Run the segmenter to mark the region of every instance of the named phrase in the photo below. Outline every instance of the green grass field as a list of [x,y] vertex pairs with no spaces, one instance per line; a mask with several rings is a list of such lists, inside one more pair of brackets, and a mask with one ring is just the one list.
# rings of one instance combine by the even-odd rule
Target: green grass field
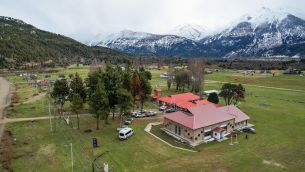
[[[99,131],[95,131],[95,119],[90,116],[81,117],[81,131],[74,128],[77,120],[73,119],[74,129],[67,126],[61,119],[56,122],[56,132],[50,132],[49,120],[30,122],[12,123],[5,126],[11,130],[17,142],[13,145],[14,154],[12,165],[15,171],[71,171],[70,143],[73,142],[74,156],[74,171],[92,171],[91,163],[92,159],[105,151],[110,151],[103,158],[98,161],[100,165],[105,161],[109,162],[115,171],[242,171],[304,171],[305,167],[305,112],[305,92],[296,92],[246,86],[246,100],[239,107],[251,117],[250,123],[256,124],[257,135],[249,134],[249,140],[245,140],[245,134],[239,134],[238,143],[230,147],[229,140],[219,143],[202,144],[194,149],[200,151],[195,153],[174,149],[159,141],[143,131],[146,125],[154,120],[135,120],[131,127],[135,129],[135,135],[126,141],[119,141],[115,130],[118,125],[119,121],[110,119],[110,125],[103,125]],[[220,71],[220,72],[204,76],[209,80],[246,83],[251,84],[305,90],[305,77],[290,75],[280,75],[273,78],[272,76],[256,75],[250,78],[234,71]],[[14,106],[15,113],[11,117],[23,117],[37,116],[45,111],[39,101],[31,104]],[[152,87],[160,86],[163,90],[163,95],[176,92],[173,88],[167,91],[166,80],[159,77],[163,71],[153,70]],[[175,142],[156,127],[153,132],[172,143],[184,147],[189,147]],[[221,83],[206,83],[203,89],[220,89]],[[98,140],[100,147],[93,149],[91,141],[95,136]],[[92,133],[85,133],[84,129],[93,129]],[[63,72],[69,73],[69,69],[63,69]],[[148,103],[148,107],[153,106]]]

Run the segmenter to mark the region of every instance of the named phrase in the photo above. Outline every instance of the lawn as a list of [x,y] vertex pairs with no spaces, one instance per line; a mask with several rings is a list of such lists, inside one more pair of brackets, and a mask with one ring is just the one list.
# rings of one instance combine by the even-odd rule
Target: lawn
[[[243,133],[238,135],[238,144],[230,146],[230,140],[219,143],[202,144],[194,149],[200,151],[195,153],[174,149],[154,138],[143,131],[147,124],[157,120],[135,120],[131,127],[135,129],[135,135],[125,141],[119,141],[115,130],[118,125],[119,121],[110,119],[110,125],[104,125],[102,120],[100,130],[95,130],[95,119],[90,116],[81,117],[81,130],[75,129],[77,120],[73,117],[74,128],[70,128],[61,120],[56,121],[56,132],[50,132],[49,120],[15,123],[8,124],[6,128],[12,131],[16,141],[13,146],[14,154],[12,164],[15,171],[71,171],[70,143],[73,143],[75,171],[91,171],[91,159],[106,151],[110,151],[98,161],[100,165],[107,160],[115,171],[301,171],[305,169],[305,129],[304,125],[305,121],[305,93],[245,86],[246,90],[246,100],[239,107],[251,117],[250,122],[256,125],[257,134],[251,134],[247,141]],[[275,81],[264,76],[253,77],[251,83],[257,85],[265,85],[264,80],[270,81],[270,86],[299,89],[305,88],[305,81],[297,76],[281,75]],[[236,82],[240,74],[234,71],[223,71],[205,76],[208,80],[214,80]],[[33,106],[34,111],[29,107],[16,106],[15,116],[31,116],[42,112],[39,102],[25,106]],[[158,77],[163,71],[152,70],[153,79],[151,82],[153,87],[158,85],[162,88],[164,95],[177,91],[173,89],[167,91],[166,80]],[[175,142],[156,127],[152,131],[177,146],[188,147]],[[222,84],[218,83],[205,83],[204,89],[219,89]],[[98,139],[99,147],[93,150],[91,141],[94,137]],[[92,133],[85,133],[84,129],[92,129]],[[153,103],[148,103],[146,107],[153,107]],[[53,119],[53,129],[55,123]]]

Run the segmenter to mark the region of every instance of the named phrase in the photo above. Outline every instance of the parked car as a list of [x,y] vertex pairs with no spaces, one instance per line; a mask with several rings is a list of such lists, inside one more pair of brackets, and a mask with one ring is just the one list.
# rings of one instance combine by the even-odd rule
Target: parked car
[[132,119],[130,118],[129,118],[125,120],[124,124],[126,125],[130,125],[132,123]]
[[119,131],[125,128],[129,128],[128,127],[127,125],[122,125],[122,126],[117,128],[117,131]]
[[167,109],[165,112],[168,113],[176,112],[176,109],[172,108]]
[[250,127],[246,128],[245,127],[242,131],[244,132],[251,133],[255,134],[256,132],[256,130],[254,128]]
[[133,118],[131,117],[127,117],[127,120],[133,121]]
[[125,128],[119,131],[119,137],[118,135],[119,139],[123,140],[128,139],[128,137],[132,136],[134,133],[133,129],[128,127],[126,128]]
[[150,117],[151,116],[156,116],[157,112],[151,111],[150,111],[146,113],[146,116]]
[[158,110],[163,111],[167,109],[167,106],[163,105],[158,108],[160,109]]
[[139,113],[142,113],[139,111],[134,111],[133,113],[132,111],[132,116],[136,117],[135,116]]
[[138,113],[133,117],[138,118],[142,118],[146,116],[142,113],[140,112]]

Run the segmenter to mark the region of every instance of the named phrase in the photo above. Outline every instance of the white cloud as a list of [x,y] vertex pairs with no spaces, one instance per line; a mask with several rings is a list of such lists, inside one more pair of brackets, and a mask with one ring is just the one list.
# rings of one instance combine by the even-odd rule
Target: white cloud
[[82,41],[87,39],[91,36],[101,33],[107,33],[116,32],[125,29],[148,32],[159,33],[163,33],[171,29],[178,24],[191,23],[201,24],[211,28],[221,27],[227,24],[233,20],[248,12],[257,10],[263,6],[273,9],[279,9],[281,8],[305,18],[305,12],[299,4],[303,4],[302,0],[209,0],[29,0],[25,1],[19,0],[1,0],[0,4],[0,15],[9,16],[23,20],[40,28],[46,30],[67,35]]

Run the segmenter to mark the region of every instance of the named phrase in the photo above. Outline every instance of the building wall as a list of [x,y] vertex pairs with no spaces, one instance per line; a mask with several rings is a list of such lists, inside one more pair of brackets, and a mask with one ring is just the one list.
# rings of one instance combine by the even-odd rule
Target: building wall
[[[227,126],[226,131],[226,133],[231,133],[234,129],[234,119],[233,119],[219,123],[209,126],[203,128],[197,129],[194,131],[194,141],[195,143],[199,143],[204,141],[204,137],[205,137],[204,135],[205,131],[209,130],[213,130],[214,128],[224,126],[223,125]],[[223,128],[225,127],[221,127]]]
[[186,140],[192,142],[194,141],[194,131],[191,129],[175,122],[170,120],[166,118],[164,118],[164,127],[171,132],[175,134],[175,126],[179,126],[181,128],[181,132],[180,137],[181,137]]
[[175,133],[175,126],[177,126],[181,127],[181,133],[180,137],[184,138],[184,139],[189,141],[193,143],[200,143],[204,141],[204,131],[206,131],[210,129],[212,130],[217,127],[222,127],[220,126],[225,125],[227,126],[226,131],[227,133],[231,133],[234,129],[234,119],[209,126],[207,127],[201,128],[194,130],[186,127],[182,125],[170,120],[166,118],[164,120],[164,126],[165,128],[173,133]]
[[238,129],[236,130],[241,129],[247,126],[248,122],[246,119],[245,121],[243,121],[235,123],[235,129]]

